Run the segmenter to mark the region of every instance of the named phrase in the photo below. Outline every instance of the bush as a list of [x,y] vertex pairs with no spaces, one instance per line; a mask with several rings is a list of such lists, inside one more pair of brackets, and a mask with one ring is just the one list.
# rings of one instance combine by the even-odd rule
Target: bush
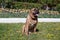
[[58,4],[57,7],[57,11],[59,11],[60,13],[60,4]]
[[5,6],[6,5],[5,9],[6,8],[10,8],[14,9],[15,7],[14,8],[14,3],[10,2],[6,2]]
[[15,5],[14,6],[19,9],[23,8],[21,9],[27,9],[35,7],[40,8],[41,8],[41,4],[33,3],[27,3],[19,2],[15,2]]

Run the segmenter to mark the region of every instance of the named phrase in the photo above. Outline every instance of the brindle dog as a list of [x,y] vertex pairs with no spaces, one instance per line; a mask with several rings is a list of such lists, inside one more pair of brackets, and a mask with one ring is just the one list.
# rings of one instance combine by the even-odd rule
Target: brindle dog
[[32,8],[32,10],[31,8],[27,17],[25,25],[23,26],[22,33],[22,34],[26,33],[24,34],[29,35],[30,32],[36,32],[36,26],[38,22],[39,9],[37,8]]

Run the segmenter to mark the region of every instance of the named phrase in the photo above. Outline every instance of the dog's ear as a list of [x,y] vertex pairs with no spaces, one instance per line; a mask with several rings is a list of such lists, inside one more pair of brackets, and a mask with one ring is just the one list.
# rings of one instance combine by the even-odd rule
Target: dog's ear
[[31,15],[32,12],[30,8],[29,12]]
[[29,11],[29,14],[31,18],[35,18],[33,15],[31,8]]

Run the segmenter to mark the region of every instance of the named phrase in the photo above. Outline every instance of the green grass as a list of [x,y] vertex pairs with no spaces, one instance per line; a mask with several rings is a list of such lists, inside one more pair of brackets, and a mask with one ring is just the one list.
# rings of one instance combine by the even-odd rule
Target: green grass
[[53,22],[48,23],[40,22],[42,23],[38,23],[37,28],[39,30],[36,34],[32,33],[29,37],[25,35],[23,37],[21,32],[22,28],[22,26],[25,24],[19,23],[18,24],[16,23],[12,24],[14,23],[8,24],[0,23],[0,40],[29,40],[27,39],[32,40],[60,40],[60,23],[56,22],[58,23],[51,23]]

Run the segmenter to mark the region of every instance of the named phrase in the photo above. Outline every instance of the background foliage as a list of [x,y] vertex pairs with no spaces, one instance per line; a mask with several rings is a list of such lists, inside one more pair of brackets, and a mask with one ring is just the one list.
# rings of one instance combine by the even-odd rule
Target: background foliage
[[[10,3],[10,6],[12,6],[12,8],[32,8],[32,7],[38,7],[38,8],[41,8],[41,6],[43,6],[44,4],[51,5],[53,8],[55,4],[56,10],[60,10],[60,5],[59,5],[60,4],[60,0],[0,0],[0,5],[1,3],[5,3],[6,6],[7,6],[7,8],[9,8],[8,6],[9,6]],[[8,5],[7,5],[8,4]],[[10,8],[11,8],[11,7]]]

